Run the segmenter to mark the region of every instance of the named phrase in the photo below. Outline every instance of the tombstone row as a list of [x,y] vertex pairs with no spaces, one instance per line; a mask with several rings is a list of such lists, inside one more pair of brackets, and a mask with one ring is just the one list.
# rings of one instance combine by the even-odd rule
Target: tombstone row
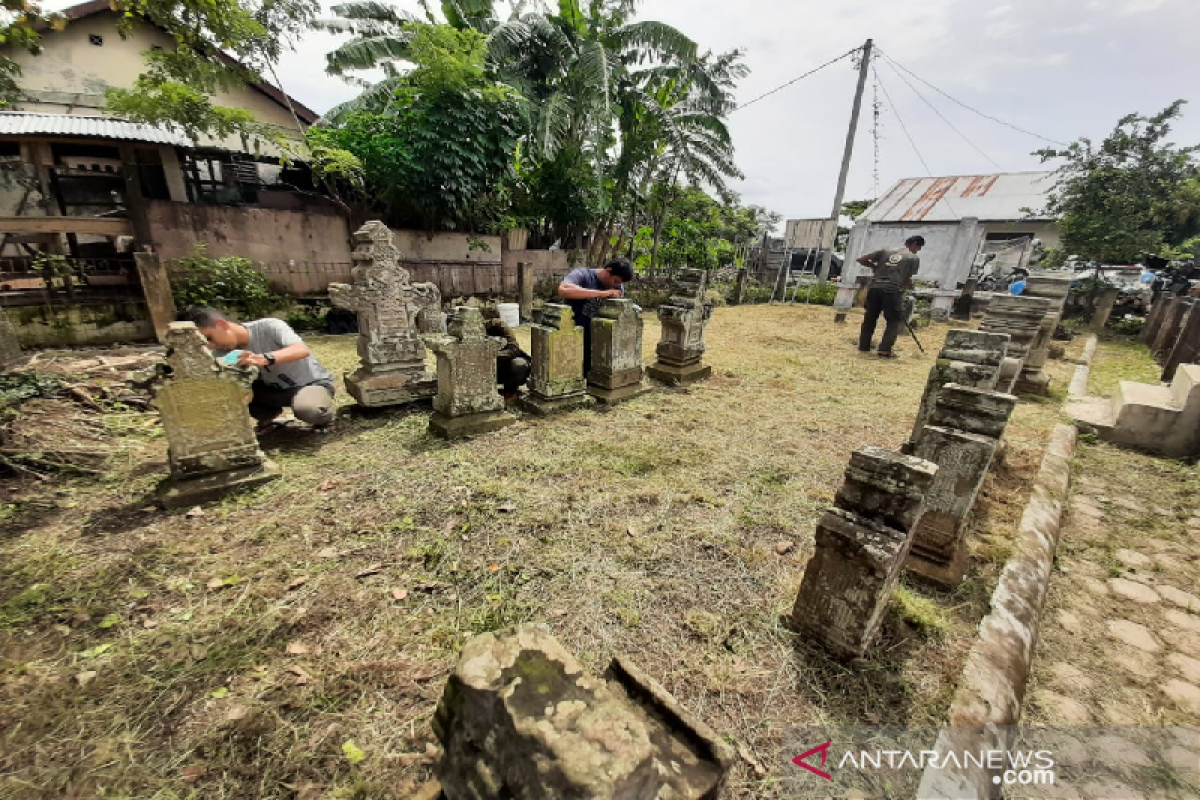
[[1155,303],[1141,333],[1141,341],[1146,344],[1157,361],[1164,368],[1160,379],[1164,382],[1170,382],[1181,365],[1200,362],[1200,302],[1196,298],[1161,295]]
[[[361,406],[392,407],[432,398],[433,410],[428,431],[448,439],[493,432],[516,421],[497,392],[497,357],[505,340],[488,336],[479,308],[456,307],[441,334],[440,294],[432,284],[413,284],[386,225],[370,221],[355,233],[353,284],[332,284],[329,289],[332,303],[358,315],[360,368],[344,377],[348,392]],[[568,306],[549,304],[532,330],[532,372],[529,390],[520,403],[527,412],[542,415],[625,401],[648,390],[646,375],[675,386],[707,377],[711,369],[701,363],[705,348],[703,334],[712,310],[703,304],[707,275],[701,270],[683,270],[658,314],[663,326],[655,363],[647,369],[642,366],[643,319],[631,300],[605,299],[591,322],[591,369],[583,374],[585,336]],[[216,365],[200,333],[192,323],[173,323],[167,336],[169,374],[158,400],[172,455],[172,474],[159,491],[163,504],[175,507],[207,499],[222,489],[247,485],[246,469],[268,481],[278,475],[257,450],[241,384],[254,378],[252,370]],[[176,453],[196,455],[202,463],[179,469]],[[436,373],[426,367],[427,348],[436,355]]]
[[[944,589],[959,586],[967,574],[969,520],[984,481],[995,459],[1018,398],[997,388],[1002,381],[1017,380],[1025,358],[1013,365],[1009,360],[1010,334],[951,330],[929,376],[912,433],[900,453],[870,446],[854,452],[833,505],[817,522],[814,555],[807,565],[791,616],[792,626],[823,643],[833,654],[850,659],[863,657],[879,632],[887,603],[901,575],[906,572]],[[1017,352],[1027,357],[1029,344],[1022,342]],[[1044,312],[1042,304],[1030,307]],[[1009,378],[1001,378],[1007,366]]]

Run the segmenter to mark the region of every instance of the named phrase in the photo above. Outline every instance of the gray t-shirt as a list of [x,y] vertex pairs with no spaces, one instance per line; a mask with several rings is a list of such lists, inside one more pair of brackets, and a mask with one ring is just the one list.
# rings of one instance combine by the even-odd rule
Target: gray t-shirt
[[[298,361],[259,368],[257,381],[273,390],[287,390],[315,384],[321,384],[332,387],[334,376],[311,355]],[[243,324],[249,330],[249,341],[246,349],[254,353],[263,354],[276,351],[303,340],[285,321],[274,318],[266,318]],[[214,351],[219,358],[229,351]]]
[[907,283],[919,270],[919,258],[906,247],[877,251],[869,256],[875,265],[873,272],[873,278],[869,288],[893,292],[903,292]]

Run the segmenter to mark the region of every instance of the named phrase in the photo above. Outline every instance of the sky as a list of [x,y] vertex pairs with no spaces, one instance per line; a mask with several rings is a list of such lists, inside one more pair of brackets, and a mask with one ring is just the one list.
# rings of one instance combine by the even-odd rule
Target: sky
[[[1100,141],[1126,113],[1156,113],[1177,98],[1192,99],[1171,137],[1180,144],[1200,143],[1200,44],[1200,3],[1190,0],[898,0],[642,0],[637,18],[659,20],[678,27],[704,50],[743,50],[752,74],[738,86],[738,101],[746,102],[871,39],[884,54],[959,101],[1043,137],[1067,143],[1084,135]],[[731,184],[746,203],[760,204],[791,218],[827,217],[831,211],[857,76],[848,58],[732,115],[730,122],[739,166],[746,178]],[[881,193],[901,178],[1047,169],[1032,152],[1048,143],[981,118],[909,77],[936,112],[909,87],[885,58],[874,61],[882,88],[878,172]],[[354,96],[355,88],[324,73],[324,56],[340,38],[315,31],[283,58],[278,73],[287,92],[319,113]],[[874,79],[868,83],[845,199],[873,199],[876,195],[872,100]],[[416,11],[416,0],[396,0],[395,5]],[[938,111],[967,138],[967,142],[937,115]],[[915,154],[904,126],[924,161]]]

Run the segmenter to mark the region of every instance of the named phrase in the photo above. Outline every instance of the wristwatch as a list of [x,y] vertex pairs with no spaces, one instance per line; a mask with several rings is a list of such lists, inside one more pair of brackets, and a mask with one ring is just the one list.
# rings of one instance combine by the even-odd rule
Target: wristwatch
[[264,353],[263,356],[266,360],[268,362],[268,366],[274,366],[276,362],[276,356],[272,353]]

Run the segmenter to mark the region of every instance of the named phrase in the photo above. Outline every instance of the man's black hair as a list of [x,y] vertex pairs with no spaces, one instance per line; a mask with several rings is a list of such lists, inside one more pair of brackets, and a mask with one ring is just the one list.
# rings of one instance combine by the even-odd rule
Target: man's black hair
[[605,268],[609,270],[612,274],[622,279],[623,282],[633,281],[634,273],[631,262],[625,258],[615,258],[606,264]]
[[925,238],[919,235],[914,236],[910,237],[905,241],[905,245],[917,245],[923,247],[925,244]]
[[216,309],[204,306],[190,306],[179,312],[176,317],[176,321],[187,322],[192,322],[199,328],[210,328],[220,321],[228,319],[223,313]]

